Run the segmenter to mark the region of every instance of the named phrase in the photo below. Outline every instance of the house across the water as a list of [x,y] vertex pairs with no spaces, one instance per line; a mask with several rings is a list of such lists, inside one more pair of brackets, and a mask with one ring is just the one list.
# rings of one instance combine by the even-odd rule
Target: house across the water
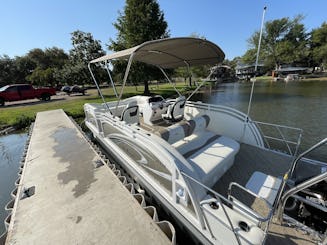
[[210,73],[208,77],[208,80],[220,83],[221,82],[230,82],[235,80],[235,74],[233,70],[230,66],[224,65],[218,65],[210,68]]
[[280,67],[277,69],[272,71],[272,76],[275,82],[276,81],[282,81],[289,82],[287,81],[297,80],[301,79],[301,75],[306,74],[310,72],[308,67]]
[[265,68],[263,64],[258,64],[257,67],[257,71],[255,74],[255,64],[238,64],[235,69],[236,71],[236,76],[238,79],[247,80],[248,80],[256,75],[257,76],[263,75],[265,71],[264,68]]

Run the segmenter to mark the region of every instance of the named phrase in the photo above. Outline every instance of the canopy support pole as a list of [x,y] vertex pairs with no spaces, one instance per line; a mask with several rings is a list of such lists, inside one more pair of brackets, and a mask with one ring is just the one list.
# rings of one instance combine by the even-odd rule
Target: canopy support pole
[[162,68],[158,66],[158,67],[164,75],[168,81],[173,87],[176,92],[177,92],[179,96],[183,96],[181,94],[177,89],[174,84],[170,79],[166,73]]
[[248,107],[247,115],[247,119],[246,119],[248,122],[248,118],[250,113],[252,101],[253,93],[254,89],[254,85],[256,77],[257,70],[258,64],[259,55],[260,51],[262,36],[264,21],[265,14],[267,7],[264,7],[262,18],[260,34],[259,39],[258,47],[256,57],[255,67],[254,74],[254,78],[255,78],[253,82],[252,83],[251,91],[250,96]]
[[197,86],[195,90],[190,94],[186,100],[187,101],[202,87],[206,81],[207,80],[203,80],[201,84]]
[[121,89],[118,100],[116,105],[115,112],[115,116],[117,116],[116,114],[120,101],[122,97],[123,93],[126,83],[128,76],[130,70],[134,55],[134,53],[132,53],[129,58],[125,73],[123,80],[122,88]]
[[96,80],[90,65],[92,64],[90,63],[88,63],[88,68],[91,74],[93,80],[97,88],[99,94],[103,102],[110,114],[112,114],[109,108],[109,107],[106,102],[99,86]]
[[259,56],[261,44],[262,36],[264,22],[265,14],[267,8],[265,5],[263,12],[260,31],[258,47],[256,57],[255,67],[254,74],[254,81],[252,81],[251,91],[249,101],[248,107],[247,114],[244,120],[244,123],[243,134],[240,140],[242,142],[243,142],[245,134],[246,128],[247,128],[247,124],[249,121],[249,116],[251,108],[253,95],[254,89],[254,84],[256,79],[256,75],[257,71],[258,63]]
[[106,60],[105,65],[106,69],[110,80],[111,81],[111,85],[112,85],[115,96],[118,97],[117,91],[112,78],[109,68],[109,62],[107,61]]

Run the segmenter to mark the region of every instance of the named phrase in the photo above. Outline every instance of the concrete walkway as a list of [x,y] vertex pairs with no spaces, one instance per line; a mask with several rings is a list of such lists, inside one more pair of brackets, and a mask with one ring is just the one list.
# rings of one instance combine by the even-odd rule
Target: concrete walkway
[[170,242],[166,236],[141,207],[138,203],[106,165],[96,169],[92,163],[100,159],[82,135],[62,110],[55,110],[38,113],[34,127],[17,196],[21,196],[23,188],[35,187],[35,195],[22,199],[16,198],[11,222],[8,231],[6,244],[150,244],[169,244]]

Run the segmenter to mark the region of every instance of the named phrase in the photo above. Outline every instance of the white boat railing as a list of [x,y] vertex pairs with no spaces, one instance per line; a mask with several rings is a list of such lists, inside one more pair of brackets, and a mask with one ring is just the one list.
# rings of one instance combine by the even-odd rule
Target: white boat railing
[[[222,115],[226,115],[233,118],[241,123],[244,127],[243,132],[243,136],[245,135],[245,131],[250,132],[254,139],[254,143],[258,146],[267,148],[273,150],[286,153],[292,156],[296,156],[298,152],[302,137],[303,130],[299,128],[269,123],[258,121],[253,121],[250,119],[246,120],[246,115],[242,112],[233,108],[225,106],[219,105],[214,105],[205,103],[197,102],[192,102],[188,101],[187,104],[188,108],[196,108],[200,112],[205,114],[208,111],[218,113]],[[242,143],[245,138],[240,137]]]
[[[210,207],[214,209],[211,205],[217,205],[217,209],[220,208],[223,210],[224,217],[215,216],[216,221],[223,224],[225,219],[229,222],[227,224],[225,223],[234,234],[238,244],[241,244],[241,238],[244,239],[244,237],[241,237],[239,231],[243,229],[243,227],[235,227],[238,226],[234,224],[228,210],[230,208],[241,216],[246,217],[250,220],[257,224],[258,228],[261,229],[264,235],[263,240],[264,242],[272,215],[271,211],[265,218],[255,210],[239,201],[233,195],[233,198],[227,198],[221,194],[210,188],[206,186],[197,180],[183,172],[181,173],[185,181],[189,183],[189,185],[197,186],[195,189],[203,188],[207,195],[211,196],[215,201],[210,202]],[[195,197],[194,203],[201,212],[207,226],[209,232],[212,238],[215,239],[215,236],[212,228],[206,217],[203,205],[203,200],[199,200],[199,198]],[[274,209],[270,206],[269,204],[269,208]]]
[[292,127],[281,125],[256,121],[252,121],[248,123],[254,123],[260,131],[265,143],[265,147],[271,150],[275,150],[277,151],[286,153],[292,156],[296,156],[298,152],[302,137],[303,130],[299,128]]

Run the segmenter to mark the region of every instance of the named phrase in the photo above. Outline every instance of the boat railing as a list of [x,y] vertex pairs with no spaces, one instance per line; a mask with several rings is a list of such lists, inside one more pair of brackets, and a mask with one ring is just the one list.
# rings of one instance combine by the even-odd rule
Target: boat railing
[[269,123],[262,122],[258,121],[250,121],[249,124],[254,123],[260,131],[264,141],[266,148],[286,153],[292,156],[296,156],[298,152],[302,137],[303,130],[299,128]]
[[[253,121],[250,119],[242,112],[233,108],[221,105],[215,105],[199,102],[194,102],[188,101],[187,103],[188,109],[187,113],[195,113],[191,110],[194,108],[199,113],[206,113],[206,111],[209,111],[223,114],[233,118],[244,124],[243,137],[246,131],[250,130],[251,134],[254,138],[254,143],[259,146],[278,151],[286,153],[292,156],[296,156],[298,152],[302,137],[303,130],[299,128],[264,122],[258,121]],[[240,136],[241,142],[245,139]]]
[[233,189],[237,188],[238,189],[255,198],[260,200],[260,201],[264,203],[269,210],[268,214],[265,217],[260,214],[256,214],[258,220],[261,222],[269,221],[271,219],[273,212],[273,208],[271,204],[265,199],[254,193],[248,189],[239,184],[235,182],[231,182],[229,186],[228,193],[228,200],[232,201],[236,200],[241,203],[242,207],[244,204],[246,207],[246,204],[242,203],[238,198],[233,195]]
[[[224,222],[224,220],[227,220],[228,224],[226,224],[234,234],[236,239],[239,244],[241,244],[240,239],[238,231],[243,228],[235,227],[239,224],[233,224],[229,209],[232,208],[233,212],[237,213],[243,217],[246,217],[256,223],[261,230],[266,234],[269,221],[271,220],[272,215],[271,211],[266,217],[264,217],[256,211],[240,202],[236,201],[235,197],[230,196],[226,198],[226,197],[214,190],[208,187],[192,177],[183,172],[181,172],[184,179],[188,184],[194,187],[198,190],[203,188],[206,194],[214,199],[216,201],[210,201],[210,205],[211,208],[215,209],[215,207],[211,207],[211,205],[217,204],[219,209],[220,206],[226,219],[222,217],[214,216],[215,219],[220,223]],[[204,206],[205,200],[200,200],[199,196],[195,194],[195,204],[197,210],[200,210],[200,214],[202,215],[204,220],[207,225],[208,230],[213,238],[215,238],[214,234],[212,230],[205,214]],[[268,202],[268,207],[272,207],[271,206]],[[254,197],[256,195],[253,193]]]
[[[186,113],[193,114],[193,116],[196,116],[196,113],[202,114],[206,114],[208,110],[212,113],[223,114],[221,115],[226,115],[231,118],[232,118],[238,122],[240,127],[244,126],[244,130],[243,130],[238,130],[238,133],[235,134],[233,138],[237,140],[241,139],[245,129],[246,130],[250,130],[251,134],[256,145],[264,147],[264,143],[260,131],[255,123],[246,123],[246,115],[242,112],[233,108],[227,106],[210,104],[199,102],[195,102],[187,101],[186,106],[187,104]],[[230,133],[234,134],[234,128],[232,133],[231,131]]]
[[[322,181],[327,179],[327,171],[322,171],[322,173],[318,175],[312,177],[298,184],[291,188],[281,195],[280,196],[278,202],[278,209],[277,213],[279,221],[281,222],[282,220],[283,215],[285,206],[288,199],[288,198],[309,187]],[[283,188],[286,184],[285,182],[289,179],[293,177],[294,170],[296,169],[298,162],[308,154],[313,151],[321,147],[326,144],[327,144],[327,138],[325,138],[302,153],[295,159],[294,160],[289,171],[284,178]]]

